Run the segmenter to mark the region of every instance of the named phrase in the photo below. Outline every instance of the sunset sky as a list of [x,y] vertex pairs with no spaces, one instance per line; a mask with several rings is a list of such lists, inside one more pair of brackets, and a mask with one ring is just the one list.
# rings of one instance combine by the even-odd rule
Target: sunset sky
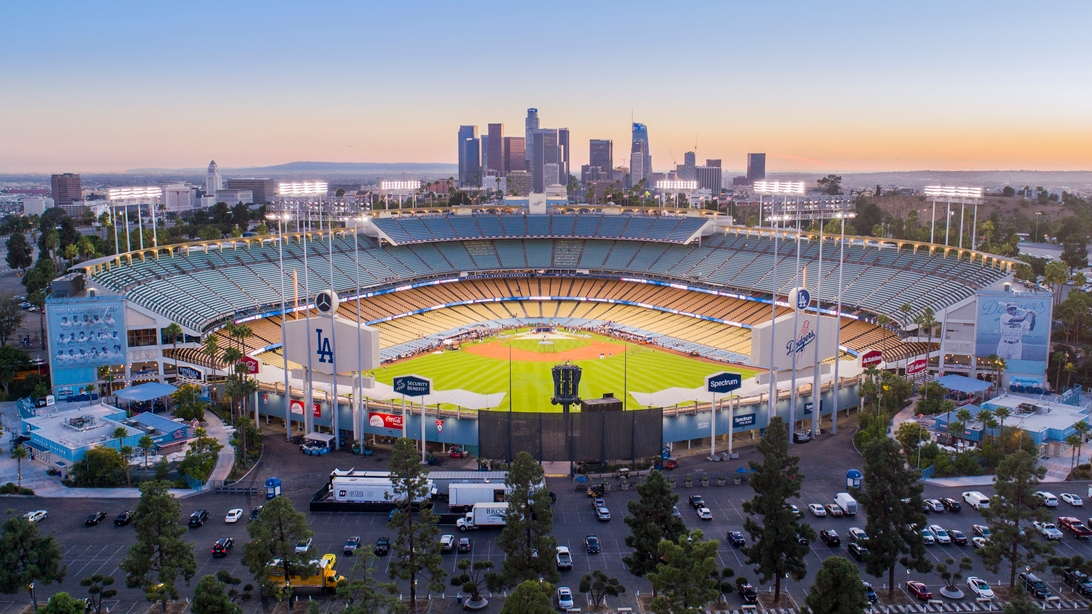
[[508,135],[522,136],[526,108],[537,107],[543,127],[568,127],[573,138],[572,167],[587,163],[589,138],[613,138],[616,164],[628,161],[630,117],[648,125],[654,168],[665,171],[697,143],[697,158],[721,158],[728,169],[742,169],[747,151],[767,151],[769,172],[964,169],[1092,170],[1092,2],[726,2],[145,2],[0,2],[4,36],[0,66],[4,98],[0,119],[0,172],[104,172],[142,167],[199,168],[213,158],[223,167],[261,166],[299,160],[342,162],[455,162],[458,125],[503,122]]

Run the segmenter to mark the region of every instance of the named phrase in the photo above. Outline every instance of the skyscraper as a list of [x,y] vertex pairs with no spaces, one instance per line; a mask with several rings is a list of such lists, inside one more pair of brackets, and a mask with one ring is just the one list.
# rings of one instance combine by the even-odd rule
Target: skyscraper
[[570,140],[568,128],[562,128],[558,130],[558,178],[555,182],[564,185],[568,185],[570,174],[570,165],[569,161],[570,155]]
[[696,177],[695,168],[696,170],[696,156],[695,152],[691,151],[684,154],[684,161],[683,165],[677,167],[676,171],[679,179],[684,180],[694,180]]
[[[554,177],[547,178],[545,168],[548,163],[559,167],[558,144],[558,131],[554,129],[535,129],[532,134],[532,148],[531,165],[532,187],[535,193],[541,193],[545,191],[545,186],[558,180]],[[547,179],[553,179],[548,184]],[[558,173],[554,170],[553,175]]]
[[52,195],[55,206],[69,205],[74,202],[83,200],[82,193],[82,183],[80,174],[67,173],[62,174],[55,174],[51,176]]
[[527,116],[525,120],[525,141],[526,145],[525,158],[528,163],[530,169],[533,154],[532,139],[532,133],[539,128],[539,123],[538,112],[536,108],[529,108],[527,111]]
[[610,172],[613,168],[613,144],[611,140],[599,139],[591,139],[589,142],[589,166],[594,167],[598,167],[603,171]]
[[481,161],[480,146],[476,125],[464,125],[459,127],[458,140],[459,181],[463,186],[477,185],[481,175],[480,166]]
[[223,181],[221,175],[219,174],[218,167],[214,160],[209,163],[206,179],[206,196],[210,197],[214,197],[216,193],[223,189]]
[[705,166],[698,166],[694,168],[694,175],[691,179],[697,180],[699,188],[704,189],[709,189],[714,198],[719,194],[722,187],[723,175],[722,169],[718,166],[713,166],[707,165]]
[[524,137],[504,137],[504,164],[506,173],[510,173],[514,171],[527,171],[526,146],[526,141]]
[[635,186],[642,180],[646,180],[646,184],[651,180],[652,170],[647,127],[643,124],[634,122],[632,126],[632,142],[630,160],[630,186]]
[[503,124],[497,123],[492,123],[487,126],[488,136],[488,142],[485,149],[488,153],[488,163],[486,167],[487,174],[503,175],[507,168],[505,165],[504,146],[504,128]]
[[761,181],[765,180],[766,164],[766,153],[749,153],[747,159],[747,179],[752,184],[756,181]]

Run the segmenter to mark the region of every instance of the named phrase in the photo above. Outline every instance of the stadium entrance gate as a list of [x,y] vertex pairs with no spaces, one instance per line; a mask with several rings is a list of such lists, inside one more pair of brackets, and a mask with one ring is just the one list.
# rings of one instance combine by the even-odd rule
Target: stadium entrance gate
[[662,449],[663,425],[663,412],[661,408],[636,410],[600,412],[534,412],[478,411],[478,438],[481,458],[509,460],[521,451],[526,451],[539,461],[582,461],[601,462],[659,456]]

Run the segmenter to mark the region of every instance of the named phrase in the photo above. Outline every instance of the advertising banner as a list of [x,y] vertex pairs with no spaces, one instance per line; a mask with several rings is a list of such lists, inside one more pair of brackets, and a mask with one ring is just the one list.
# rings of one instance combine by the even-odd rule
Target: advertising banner
[[50,355],[50,364],[54,386],[78,385],[97,381],[97,368],[101,366],[123,364],[128,361],[125,322],[125,304],[123,296],[97,296],[71,299],[50,299],[47,303],[47,319]]
[[927,366],[927,359],[921,358],[913,361],[909,362],[906,369],[906,373],[909,375],[914,375],[925,371]]
[[397,415],[375,412],[369,412],[369,425],[376,428],[402,429],[403,419],[402,415]]
[[869,350],[869,351],[862,353],[860,358],[862,367],[865,368],[878,365],[883,362],[882,353],[880,350]]
[[[304,415],[304,402],[299,400],[292,400],[290,403],[290,413],[298,415]],[[317,403],[312,403],[312,411],[314,417],[321,417],[321,406]]]
[[[285,347],[288,359],[317,373],[333,374],[335,350],[338,373],[348,373],[379,368],[380,357],[378,329],[337,318],[332,323],[328,317],[319,316],[310,319],[290,320],[284,325],[286,343]],[[361,347],[362,361],[358,366],[358,354],[357,339],[359,335]],[[308,346],[312,352],[308,357]],[[332,342],[336,336],[337,343]]]
[[[797,368],[812,366],[816,343],[819,348],[819,359],[824,360],[835,355],[837,345],[838,323],[837,318],[799,313],[781,316],[773,322],[767,322],[752,327],[751,351],[752,363],[757,366],[782,370],[792,368],[795,354]],[[771,337],[773,337],[773,357],[771,358]],[[794,318],[797,326],[794,331]]]
[[1052,294],[1044,293],[980,292],[978,296],[975,353],[979,359],[995,354],[1005,361],[1005,372],[1033,375],[1045,374],[1049,350],[1050,331],[1052,315]]
[[756,414],[752,413],[750,414],[746,414],[733,417],[733,428],[737,429],[752,426],[755,424],[756,418]]

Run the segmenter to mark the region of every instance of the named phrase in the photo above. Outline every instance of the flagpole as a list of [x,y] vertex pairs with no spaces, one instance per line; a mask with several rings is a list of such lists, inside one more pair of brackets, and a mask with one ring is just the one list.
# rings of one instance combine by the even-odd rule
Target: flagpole
[[837,434],[837,418],[839,406],[839,396],[840,382],[839,378],[840,352],[840,345],[842,326],[841,320],[843,277],[843,270],[845,235],[845,214],[844,210],[840,213],[841,221],[841,229],[839,259],[839,275],[836,312],[837,322],[837,335],[834,370],[834,375],[832,423],[832,434]]

